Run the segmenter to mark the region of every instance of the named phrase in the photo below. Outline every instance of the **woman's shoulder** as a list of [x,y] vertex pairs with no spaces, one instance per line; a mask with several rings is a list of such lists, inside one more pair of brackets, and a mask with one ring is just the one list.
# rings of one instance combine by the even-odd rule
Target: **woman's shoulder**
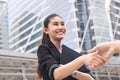
[[38,50],[40,48],[48,48],[49,46],[49,44],[47,43],[43,44],[41,44],[38,46]]
[[37,52],[41,52],[42,50],[42,52],[50,49],[49,48],[46,44],[42,44],[38,46]]
[[50,48],[54,46],[54,44],[50,41],[48,41],[48,42],[44,44],[40,44],[39,47],[39,48],[43,47]]

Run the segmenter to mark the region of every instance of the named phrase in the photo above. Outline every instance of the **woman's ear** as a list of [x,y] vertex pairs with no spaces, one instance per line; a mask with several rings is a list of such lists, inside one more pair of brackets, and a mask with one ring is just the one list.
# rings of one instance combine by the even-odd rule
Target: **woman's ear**
[[44,33],[48,34],[48,28],[44,28],[43,31]]

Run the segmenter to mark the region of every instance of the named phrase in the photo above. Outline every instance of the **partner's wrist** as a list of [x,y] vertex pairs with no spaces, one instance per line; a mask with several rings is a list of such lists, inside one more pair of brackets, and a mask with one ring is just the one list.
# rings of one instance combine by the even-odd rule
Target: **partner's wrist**
[[115,49],[115,52],[120,52],[120,40],[115,40],[117,41],[112,41],[112,44]]

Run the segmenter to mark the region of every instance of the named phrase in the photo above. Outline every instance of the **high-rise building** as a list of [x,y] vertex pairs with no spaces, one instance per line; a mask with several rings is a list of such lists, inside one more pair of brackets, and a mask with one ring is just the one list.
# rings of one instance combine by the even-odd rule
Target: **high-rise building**
[[113,0],[112,2],[111,0],[110,9],[110,14],[112,27],[113,31],[114,39],[120,39],[120,1],[118,0]]
[[[9,34],[10,40],[9,39],[10,44],[10,48],[11,50],[27,52],[35,53],[38,46],[42,37],[42,22],[45,17],[49,14],[52,13],[56,13],[62,16],[65,21],[67,29],[67,34],[64,40],[63,39],[63,43],[67,45],[71,48],[79,52],[81,52],[79,51],[85,52],[90,49],[97,44],[105,41],[109,41],[112,39],[111,32],[110,24],[107,19],[107,12],[104,10],[106,10],[104,6],[105,2],[105,0],[101,1],[97,0],[98,1],[90,0],[71,0],[63,1],[63,0],[56,2],[56,0],[53,0],[51,4],[51,0],[46,0],[42,1],[40,0],[30,1],[32,0],[26,1],[19,1],[11,0],[8,5],[9,7],[9,20],[10,32],[9,30],[10,36]],[[18,6],[17,4],[22,4]],[[14,2],[14,6],[13,4]],[[61,4],[62,2],[62,6]],[[109,28],[109,32],[108,30]]]
[[3,49],[8,50],[9,46],[8,45],[8,20],[7,7],[7,3],[3,1],[0,1],[0,49]]
[[77,26],[78,32],[77,30],[78,36],[79,46],[79,50],[81,50],[81,52],[85,53],[84,52],[86,53],[86,51],[92,48],[91,44],[92,40],[91,42],[90,28],[88,21],[89,16],[88,5],[88,1],[86,0],[75,0],[77,1],[73,4],[75,4],[76,11],[75,11],[77,19]]
[[[112,28],[113,35],[115,40],[119,40],[120,38],[120,0],[111,0],[110,7],[110,17]],[[115,56],[119,56],[120,54],[118,53],[116,53]]]
[[61,0],[26,0],[9,0],[8,2],[9,12],[8,10],[9,16],[9,39],[10,47],[9,47],[11,50],[20,51],[26,52],[35,53],[37,48],[40,43],[40,41],[42,37],[42,29],[43,25],[42,23],[44,18],[48,15],[52,13],[56,13],[63,17],[64,20],[66,24],[67,29],[67,33],[65,39],[64,38],[63,43],[76,50],[79,50],[80,52],[79,47],[78,35],[77,30],[78,32],[77,21],[76,15],[75,13],[76,9],[74,5],[75,4],[75,0],[65,0],[67,1]]
[[120,39],[120,0],[111,0],[110,9],[110,15],[112,27],[113,31],[114,39]]
[[91,29],[95,30],[94,31],[94,34],[93,39],[97,40],[96,41],[96,44],[104,42],[113,40],[112,33],[111,23],[110,23],[109,19],[109,15],[107,10],[105,6],[105,0],[100,1],[102,0],[93,0],[91,4],[90,5],[89,10],[90,8],[90,12],[89,17],[93,25],[92,24]]
[[82,52],[85,52],[93,47],[97,44],[104,42],[113,40],[112,28],[109,16],[109,13],[105,6],[106,0],[101,0],[103,1],[99,0],[76,0],[75,3],[75,5],[76,11],[75,11],[77,19],[78,37],[79,39],[78,38],[79,44],[79,49],[80,47],[79,51],[81,49]]
[[[104,22],[106,24],[99,24],[102,23],[104,23],[101,21],[108,21],[107,20],[106,14],[105,12],[105,8],[100,6],[103,6],[105,1],[101,1],[77,0],[72,0],[62,1],[64,0],[58,1],[56,3],[56,0],[50,1],[52,0],[43,0],[45,1],[40,0],[30,1],[32,0],[26,1],[22,1],[10,0],[8,5],[9,7],[9,33],[10,41],[9,39],[10,44],[10,48],[11,50],[27,52],[35,53],[38,46],[42,37],[42,22],[45,17],[49,14],[52,13],[56,13],[62,16],[65,21],[67,29],[67,34],[64,40],[63,39],[63,43],[67,45],[71,48],[79,52],[81,52],[79,51],[85,52],[90,49],[98,43],[105,41],[109,41],[111,40],[110,29],[107,33],[106,31],[109,27],[109,22]],[[95,18],[100,15],[101,19],[97,18],[99,19]],[[94,11],[98,12],[97,11],[98,10],[100,11],[97,13],[95,15]],[[97,19],[99,21],[101,23],[99,23],[97,23]],[[106,19],[104,20],[103,20],[104,18],[105,15]],[[18,7],[18,4],[22,4],[20,5]],[[103,13],[98,13],[101,12],[102,12],[103,10]],[[105,14],[103,17],[102,14],[104,14]],[[95,7],[94,9],[91,7]],[[99,35],[100,33],[101,37]],[[106,27],[103,26],[108,26]],[[13,4],[14,2],[14,6]],[[62,6],[61,4],[62,2]],[[94,18],[93,16],[94,14]],[[100,25],[100,29],[99,27]],[[94,37],[93,35],[94,33]]]

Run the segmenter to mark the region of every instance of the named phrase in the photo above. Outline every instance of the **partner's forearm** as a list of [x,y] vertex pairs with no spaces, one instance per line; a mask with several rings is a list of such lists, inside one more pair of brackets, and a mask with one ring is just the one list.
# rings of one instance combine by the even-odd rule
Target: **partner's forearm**
[[114,40],[116,41],[112,41],[111,45],[115,48],[115,52],[120,52],[120,40]]

